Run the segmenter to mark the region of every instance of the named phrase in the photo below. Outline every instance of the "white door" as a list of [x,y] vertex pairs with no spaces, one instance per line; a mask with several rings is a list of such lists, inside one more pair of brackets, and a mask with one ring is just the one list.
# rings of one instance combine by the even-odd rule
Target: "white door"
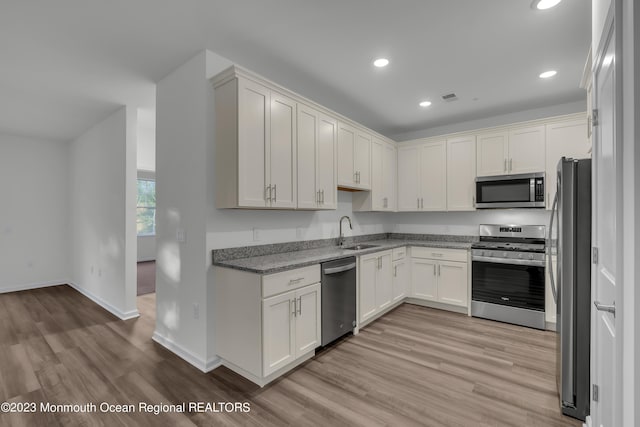
[[407,263],[405,259],[404,259],[393,262],[393,274],[392,301],[395,302],[400,300],[406,296],[407,285],[408,283],[408,278]]
[[421,183],[420,210],[429,211],[446,211],[446,160],[446,141],[441,141],[424,145],[421,152]]
[[295,335],[294,326],[294,291],[292,291],[263,300],[263,377],[272,373],[291,362],[295,359],[295,350],[294,339]]
[[392,255],[391,251],[389,251],[379,255],[379,261],[376,279],[376,293],[375,291],[376,305],[378,310],[382,310],[391,304],[392,298],[393,275],[392,266]]
[[360,259],[359,282],[359,302],[360,322],[365,321],[374,315],[377,311],[375,292],[376,286],[376,275],[378,267],[378,259],[375,253],[374,255],[362,256]]
[[361,131],[357,131],[356,134],[355,151],[354,155],[355,159],[354,167],[357,174],[357,181],[356,183],[358,187],[369,189],[371,188],[371,143],[372,139],[370,135]]
[[317,187],[320,192],[321,203],[319,208],[326,209],[337,209],[337,203],[336,159],[337,139],[337,122],[333,119],[327,116],[320,114],[318,133],[317,156]]
[[268,153],[270,132],[269,128],[270,122],[270,90],[250,81],[239,78],[238,83],[238,168],[238,207],[267,207],[269,173],[267,159]]
[[[618,155],[618,142],[616,136],[616,118],[615,111],[616,99],[615,64],[615,43],[612,36],[601,56],[594,75],[595,107],[599,113],[598,125],[594,129],[593,161],[592,165],[594,193],[593,202],[593,245],[598,248],[598,263],[592,266],[592,301],[607,305],[619,305],[621,293],[618,289],[618,263],[620,235],[617,222],[618,210],[618,199],[616,193],[621,184],[617,167]],[[609,312],[596,310],[592,305],[591,366],[591,382],[599,387],[598,401],[591,400],[591,415],[594,426],[613,427],[622,425],[620,405],[622,398],[620,391],[622,382],[620,360],[621,356],[619,330],[620,313],[616,316]],[[614,32],[613,25],[610,34]]]
[[397,149],[393,144],[387,143],[384,148],[383,161],[383,191],[385,207],[385,210],[394,211],[396,210],[397,191],[396,187],[397,173],[396,166],[397,168]]
[[477,135],[477,176],[489,176],[507,174],[508,136],[508,132],[497,132]]
[[272,91],[271,96],[270,125],[271,136],[269,146],[270,183],[272,187],[271,206],[281,208],[296,208],[297,165],[296,146],[296,102],[289,98]]
[[315,209],[319,203],[320,198],[319,189],[316,188],[316,177],[318,173],[316,169],[316,153],[318,146],[317,140],[319,119],[318,112],[302,104],[298,104],[297,115],[297,168],[298,172],[297,179],[297,205],[299,209]]
[[295,358],[299,357],[313,350],[321,344],[321,285],[318,283],[302,288],[296,292],[296,299],[295,332]]
[[437,268],[438,282],[438,301],[449,304],[467,307],[468,282],[467,267],[467,262],[458,262],[440,261]]
[[398,158],[397,162],[398,166],[398,211],[419,211],[420,185],[420,147],[410,147],[408,148],[398,148]]
[[436,301],[437,297],[437,261],[426,259],[412,258],[411,263],[411,281],[412,297]]
[[447,210],[452,211],[463,211],[474,210],[475,192],[476,164],[476,139],[474,135],[447,140]]
[[545,169],[545,127],[542,125],[511,129],[509,132],[509,150],[508,173],[513,174],[543,172]]
[[355,184],[354,161],[354,153],[356,134],[354,128],[341,122],[338,122],[338,154],[337,158],[338,170],[338,186],[344,186],[351,187]]

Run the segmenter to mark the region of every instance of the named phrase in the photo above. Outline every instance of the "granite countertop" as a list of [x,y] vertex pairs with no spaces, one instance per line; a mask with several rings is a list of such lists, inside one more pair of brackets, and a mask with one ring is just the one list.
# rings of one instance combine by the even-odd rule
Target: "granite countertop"
[[359,256],[405,246],[417,246],[469,250],[472,243],[468,242],[433,240],[395,239],[384,239],[359,242],[370,245],[376,245],[375,248],[356,250],[347,250],[337,246],[332,246],[289,252],[287,252],[220,261],[214,261],[214,265],[261,274],[270,274],[316,264],[327,261],[354,256]]

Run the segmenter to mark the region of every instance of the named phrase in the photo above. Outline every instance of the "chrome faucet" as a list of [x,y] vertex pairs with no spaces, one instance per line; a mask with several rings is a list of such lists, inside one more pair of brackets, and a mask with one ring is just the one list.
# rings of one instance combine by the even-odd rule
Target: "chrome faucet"
[[352,230],[353,229],[350,217],[345,215],[346,216],[342,216],[339,222],[339,228],[340,232],[339,236],[338,243],[339,246],[343,246],[345,240],[343,235],[342,226],[343,220],[346,218],[348,220],[350,229]]

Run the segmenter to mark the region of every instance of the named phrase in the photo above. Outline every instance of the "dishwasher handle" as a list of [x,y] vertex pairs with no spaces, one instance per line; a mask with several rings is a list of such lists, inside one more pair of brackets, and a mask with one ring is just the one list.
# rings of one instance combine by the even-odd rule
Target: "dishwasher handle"
[[350,270],[356,268],[356,263],[352,263],[338,267],[326,268],[322,272],[326,275],[334,274]]

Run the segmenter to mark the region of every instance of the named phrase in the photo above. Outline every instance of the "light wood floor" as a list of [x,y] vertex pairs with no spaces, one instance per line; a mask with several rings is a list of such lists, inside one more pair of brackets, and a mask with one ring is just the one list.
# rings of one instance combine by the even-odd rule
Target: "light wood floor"
[[0,414],[0,426],[138,426],[180,425],[325,426],[503,426],[579,426],[580,422],[560,415],[555,383],[555,337],[553,333],[538,331],[405,304],[362,330],[358,336],[348,337],[262,390],[223,367],[205,375],[153,342],[155,294],[139,296],[140,318],[121,322],[68,286],[48,288],[0,295],[0,402],[101,403],[136,404],[141,401],[152,403],[211,402],[250,402],[249,413],[123,414],[84,414],[64,413]]

